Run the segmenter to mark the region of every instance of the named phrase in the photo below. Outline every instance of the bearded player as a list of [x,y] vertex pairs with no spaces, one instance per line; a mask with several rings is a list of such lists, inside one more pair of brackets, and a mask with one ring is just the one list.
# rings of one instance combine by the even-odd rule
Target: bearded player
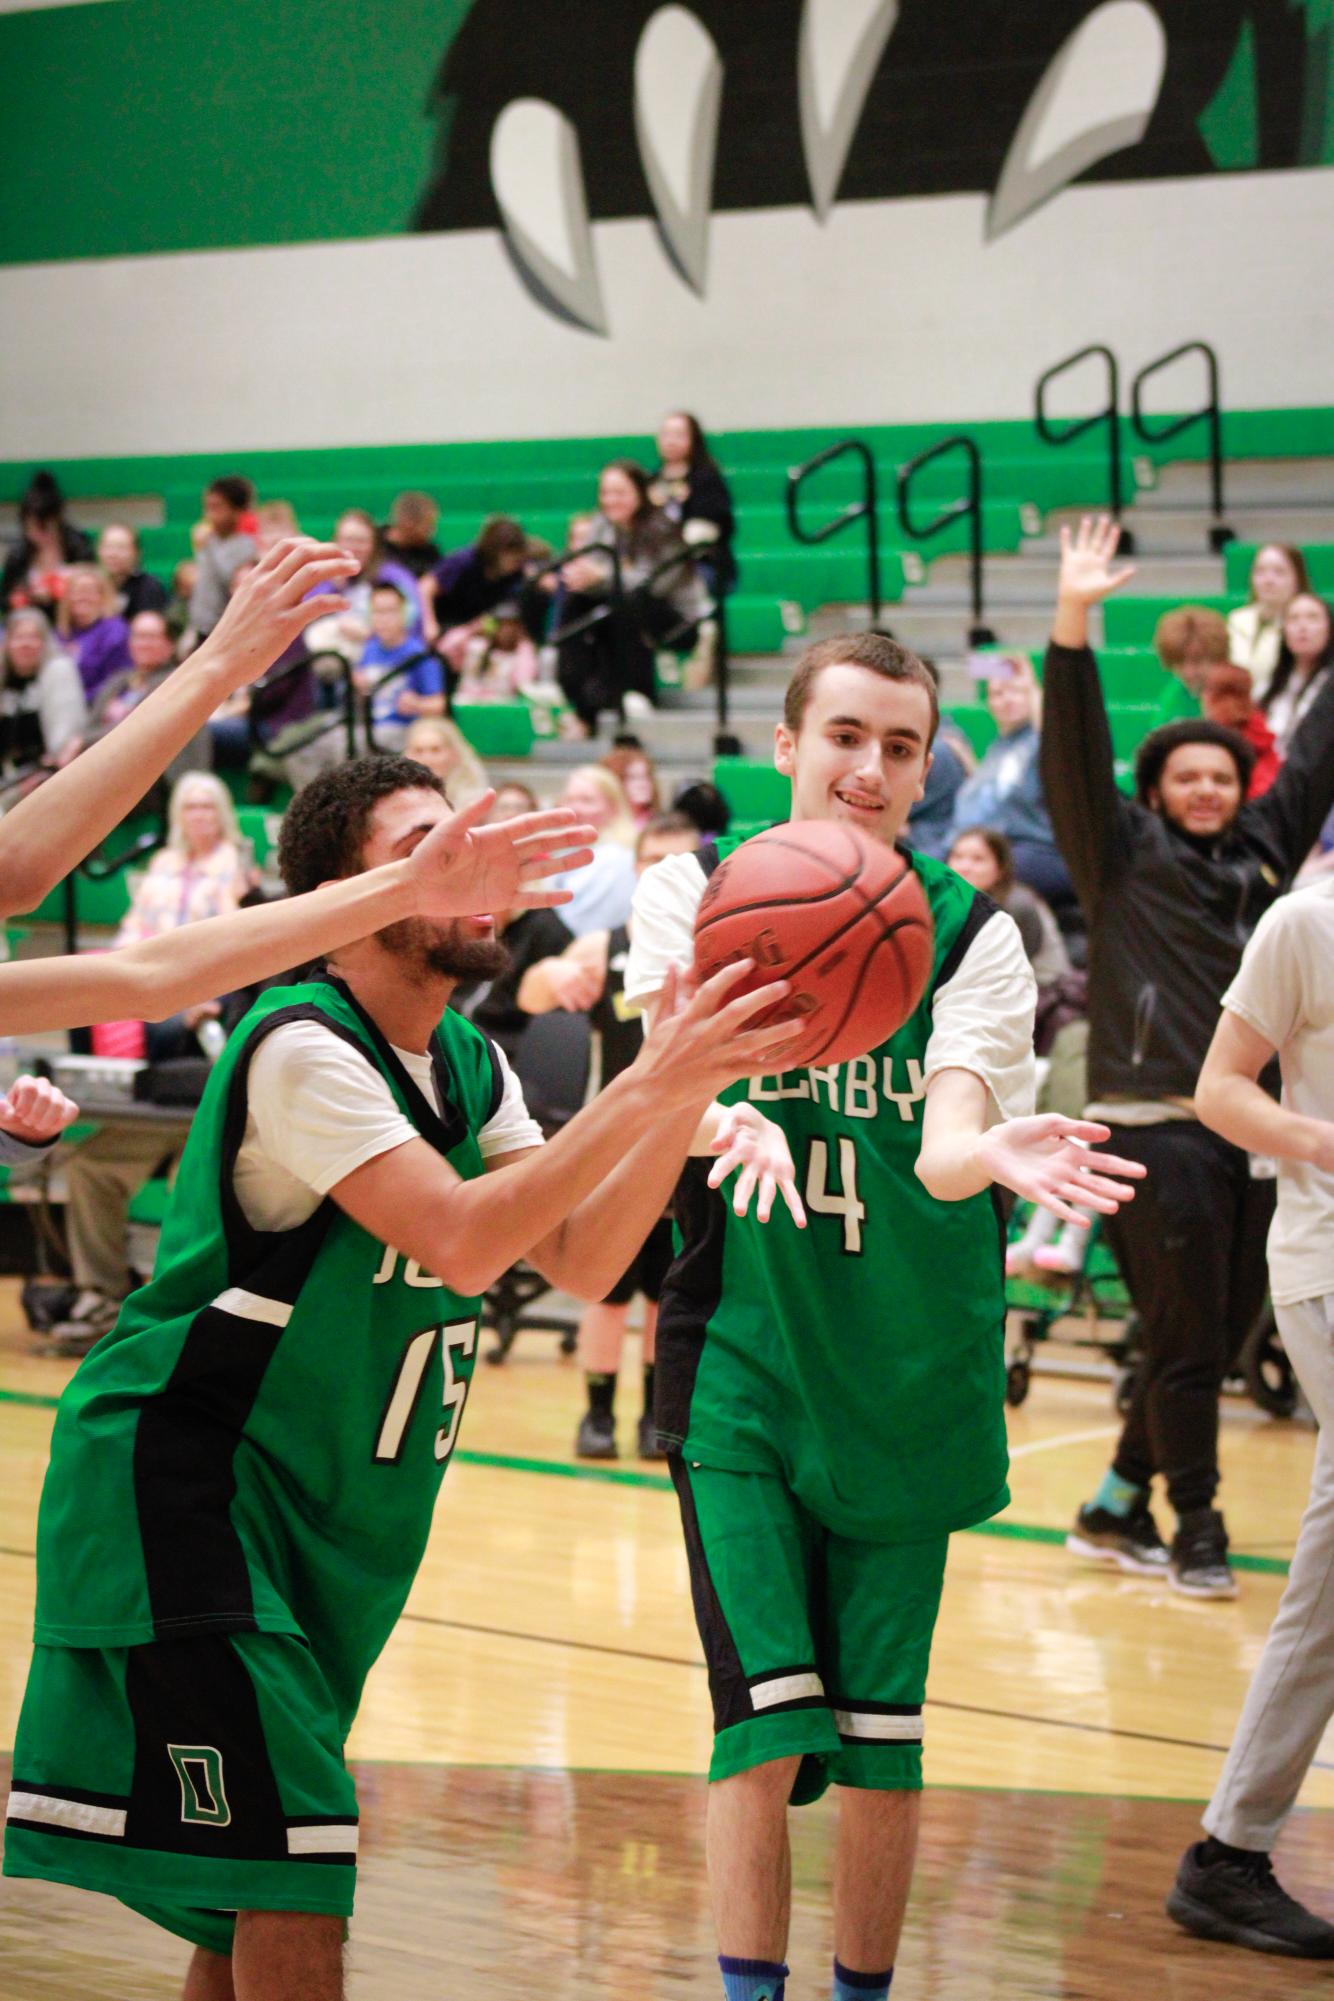
[[[708,1664],[715,1728],[708,1811],[708,1867],[726,2001],[782,2001],[790,1902],[787,1808],[840,1789],[834,1885],[834,2001],[882,2001],[890,1986],[918,1834],[924,1685],[950,1535],[1005,1507],[1003,1227],[995,1190],[1003,1186],[1078,1223],[1080,1207],[1108,1214],[1131,1195],[1132,1164],[1086,1151],[1107,1128],[1054,1115],[1032,1118],[1034,982],[1014,921],[940,862],[910,856],[935,921],[935,961],[923,1002],[890,1041],[856,1061],[756,1079],[726,1092],[701,1121],[676,1198],[683,1245],[662,1292],[655,1408],[681,1506],[698,1625]],[[923,789],[939,714],[934,682],[922,662],[891,639],[870,632],[813,645],[797,664],[776,734],[775,765],[792,779],[792,818],[834,820],[893,845]],[[651,868],[637,891],[626,997],[652,1013],[672,971],[691,963],[694,917],[711,871],[737,843],[726,840]],[[730,1206],[720,1184],[740,1164]]]

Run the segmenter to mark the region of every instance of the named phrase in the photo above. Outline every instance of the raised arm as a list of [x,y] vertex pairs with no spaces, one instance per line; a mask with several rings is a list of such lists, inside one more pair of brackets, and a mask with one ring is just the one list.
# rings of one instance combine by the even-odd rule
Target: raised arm
[[591,842],[593,828],[575,822],[568,809],[551,809],[487,827],[480,824],[495,795],[489,791],[433,828],[409,857],[303,895],[198,923],[108,953],[24,961],[0,967],[0,1033],[13,1034],[68,1028],[123,1018],[160,1019],[203,999],[266,979],[343,947],[403,918],[420,916],[436,922],[497,909],[548,906],[568,901],[572,892],[542,888],[542,878],[586,863],[592,855],[586,844],[570,854],[568,844]]
[[336,547],[297,537],[276,544],[239,588],[210,637],[119,725],[0,820],[0,917],[29,911],[133,810],[148,788],[230,694],[258,678],[314,618],[340,606],[338,597],[307,601],[308,593],[321,583],[337,584],[354,566]]
[[1116,786],[1113,747],[1095,659],[1087,644],[1088,609],[1122,586],[1134,573],[1132,568],[1112,569],[1120,532],[1105,516],[1095,522],[1085,517],[1074,536],[1065,525],[1061,530],[1061,559],[1056,612],[1044,667],[1041,772],[1046,802],[1056,837],[1087,915],[1095,906],[1124,823],[1126,809]]

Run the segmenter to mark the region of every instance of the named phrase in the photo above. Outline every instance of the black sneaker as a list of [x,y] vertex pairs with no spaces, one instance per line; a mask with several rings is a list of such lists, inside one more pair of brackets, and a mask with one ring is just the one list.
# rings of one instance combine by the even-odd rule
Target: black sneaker
[[637,1445],[638,1457],[642,1460],[661,1460],[666,1458],[666,1453],[659,1442],[655,1420],[650,1413],[644,1413],[639,1420],[637,1430]]
[[1181,1927],[1197,1936],[1215,1941],[1236,1943],[1260,1952],[1311,1959],[1334,1959],[1334,1927],[1287,1894],[1276,1880],[1268,1854],[1257,1852],[1242,1859],[1207,1860],[1208,1844],[1200,1842],[1187,1849],[1166,1902],[1167,1913]]
[[577,1432],[574,1450],[576,1456],[585,1459],[616,1459],[619,1455],[613,1419],[589,1410],[582,1419]]
[[1228,1540],[1222,1516],[1214,1508],[1204,1508],[1181,1516],[1171,1550],[1169,1576],[1172,1587],[1186,1595],[1203,1599],[1231,1599],[1237,1597],[1237,1585],[1227,1559]]
[[1125,1571],[1137,1574],[1163,1576],[1167,1573],[1169,1557],[1146,1499],[1128,1515],[1122,1516],[1092,1504],[1086,1504],[1079,1509],[1074,1527],[1065,1540],[1067,1549],[1080,1556],[1094,1561],[1113,1564]]
[[49,1331],[49,1341],[59,1353],[70,1356],[86,1354],[117,1322],[122,1301],[112,1299],[96,1290],[86,1288],[80,1291],[68,1317],[57,1322]]

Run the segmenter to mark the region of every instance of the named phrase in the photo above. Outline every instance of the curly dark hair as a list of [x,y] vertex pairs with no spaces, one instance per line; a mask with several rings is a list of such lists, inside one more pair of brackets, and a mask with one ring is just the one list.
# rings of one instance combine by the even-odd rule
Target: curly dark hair
[[327,881],[353,876],[363,869],[362,853],[374,809],[381,799],[406,789],[429,789],[444,796],[444,786],[436,775],[414,759],[395,755],[378,755],[351,760],[312,781],[293,799],[283,819],[277,851],[278,867],[289,895],[301,895]]
[[1151,795],[1159,786],[1164,768],[1173,751],[1189,744],[1211,744],[1223,749],[1233,758],[1244,799],[1254,767],[1256,754],[1251,744],[1236,731],[1208,720],[1183,719],[1155,728],[1140,744],[1135,763],[1135,797],[1141,805],[1149,806]]

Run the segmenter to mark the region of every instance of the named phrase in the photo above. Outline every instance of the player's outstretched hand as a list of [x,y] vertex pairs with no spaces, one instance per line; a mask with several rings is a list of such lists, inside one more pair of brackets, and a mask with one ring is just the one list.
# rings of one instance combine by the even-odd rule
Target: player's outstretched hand
[[740,1170],[731,1198],[735,1215],[745,1216],[758,1188],[756,1216],[761,1223],[768,1223],[776,1193],[780,1193],[798,1229],[806,1226],[805,1210],[795,1185],[795,1169],[786,1135],[781,1127],[763,1117],[748,1103],[724,1106],[723,1115],[709,1147],[717,1157],[708,1177],[709,1188],[718,1189],[733,1170]]
[[1090,1148],[1110,1138],[1108,1126],[1052,1113],[1011,1120],[988,1129],[977,1144],[991,1178],[1027,1200],[1048,1208],[1063,1221],[1086,1227],[1090,1219],[1081,1209],[1111,1216],[1136,1194],[1131,1182],[1145,1177],[1143,1164],[1106,1154],[1090,1152]]
[[1113,572],[1112,565],[1121,534],[1119,524],[1106,515],[1095,518],[1083,517],[1076,532],[1072,533],[1068,525],[1062,525],[1060,532],[1061,554],[1058,593],[1059,599],[1086,607],[1102,600],[1121,587],[1136,573],[1132,565]]
[[591,863],[596,830],[567,808],[553,808],[486,826],[482,823],[496,796],[490,789],[431,829],[412,853],[409,863],[420,915],[437,922],[465,916],[556,906],[571,900],[571,890],[542,887],[543,878]]
[[48,1144],[79,1117],[79,1107],[47,1080],[28,1075],[18,1078],[6,1096],[0,1098],[0,1130],[21,1141],[36,1145]]
[[246,686],[264,672],[315,619],[345,611],[348,605],[336,588],[357,570],[356,560],[331,543],[319,543],[308,537],[288,537],[280,541],[259,560],[251,574],[238,586],[218,623],[193,659],[215,658],[224,663],[231,688]]
[[740,980],[754,972],[753,962],[745,960],[726,967],[695,988],[690,976],[669,971],[657,1003],[655,1022],[633,1067],[651,1081],[670,1106],[704,1105],[740,1078],[782,1070],[784,1056],[801,1041],[802,1025],[789,1020],[757,1028],[750,1025],[756,1016],[783,1000],[791,991],[788,981],[772,982],[739,998],[729,998]]

